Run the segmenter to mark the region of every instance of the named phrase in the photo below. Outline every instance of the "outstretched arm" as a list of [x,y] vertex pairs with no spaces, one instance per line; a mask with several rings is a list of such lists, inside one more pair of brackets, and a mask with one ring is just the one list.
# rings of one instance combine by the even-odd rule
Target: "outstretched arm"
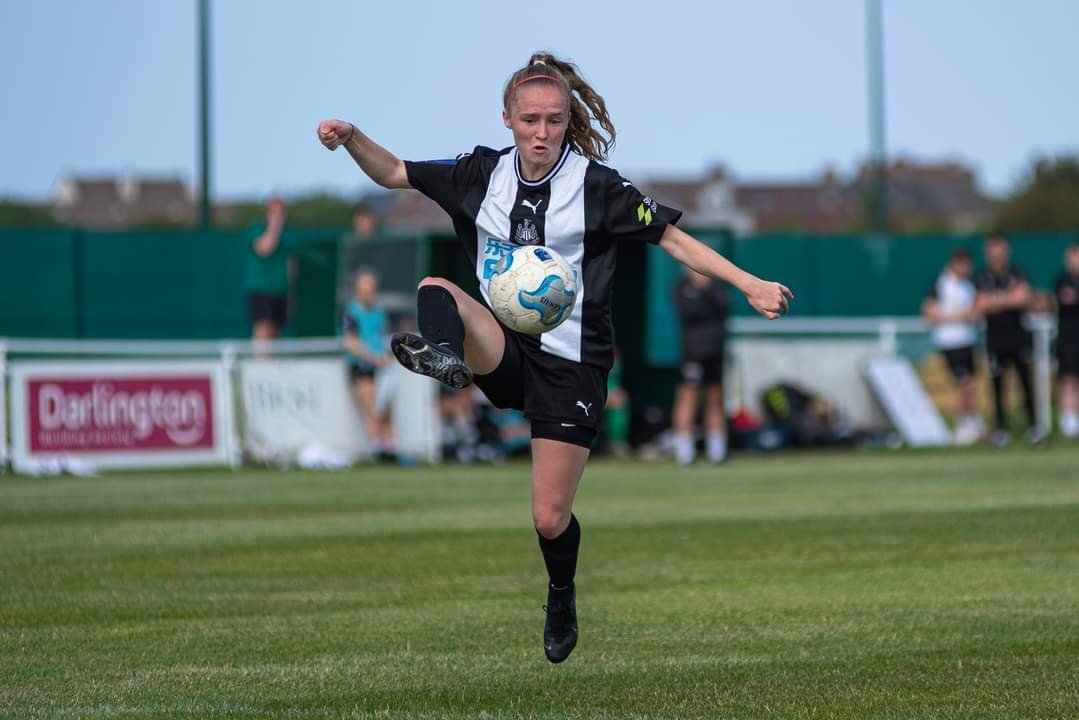
[[769,319],[775,319],[787,312],[789,303],[794,297],[793,293],[782,284],[763,280],[741,269],[707,246],[673,225],[668,224],[658,245],[677,261],[702,274],[728,282],[740,291],[755,310]]
[[322,121],[319,125],[317,131],[320,142],[331,151],[342,145],[367,176],[384,188],[410,189],[404,162],[389,151],[374,142],[352,124],[341,120],[332,119]]

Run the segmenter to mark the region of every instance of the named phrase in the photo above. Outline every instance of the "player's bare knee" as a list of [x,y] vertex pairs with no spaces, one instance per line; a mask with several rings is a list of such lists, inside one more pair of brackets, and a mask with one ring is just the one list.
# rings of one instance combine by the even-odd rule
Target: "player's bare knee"
[[538,533],[545,538],[550,539],[556,538],[562,534],[568,526],[570,521],[570,513],[548,508],[544,509],[537,509],[533,511],[534,526]]

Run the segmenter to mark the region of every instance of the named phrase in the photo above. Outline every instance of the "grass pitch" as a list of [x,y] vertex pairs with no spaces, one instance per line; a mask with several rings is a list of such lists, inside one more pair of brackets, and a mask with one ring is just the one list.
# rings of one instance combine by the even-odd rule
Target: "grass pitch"
[[0,479],[0,717],[21,718],[1071,718],[1079,716],[1079,447],[1042,450],[850,454],[739,458],[724,467],[680,470],[669,464],[594,463],[587,471],[576,510],[584,527],[578,598],[582,641],[565,665],[548,666],[541,648],[545,575],[530,522],[527,467],[363,468],[343,474],[224,472],[118,475],[95,479]]

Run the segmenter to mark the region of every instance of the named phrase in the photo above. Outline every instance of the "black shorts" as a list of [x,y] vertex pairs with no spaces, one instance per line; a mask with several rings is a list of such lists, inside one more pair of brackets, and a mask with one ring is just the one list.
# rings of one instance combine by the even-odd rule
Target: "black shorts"
[[349,377],[351,382],[354,383],[358,380],[367,378],[373,379],[377,370],[372,365],[366,364],[349,364]]
[[607,369],[564,359],[529,347],[527,337],[501,326],[505,341],[505,351],[499,366],[489,374],[475,376],[474,381],[496,408],[521,410],[530,421],[532,437],[556,440],[590,448],[599,428],[607,396]]
[[965,347],[945,349],[941,351],[953,376],[957,381],[962,382],[967,380],[974,376],[975,368],[974,346],[967,346]]
[[1026,373],[1030,372],[1033,353],[1032,346],[1025,344],[1019,345],[1003,345],[991,346],[987,348],[987,353],[990,375],[995,378],[1002,376],[1008,366],[1014,366],[1018,372]]
[[251,324],[268,321],[280,328],[284,326],[287,320],[288,308],[288,299],[287,294],[266,293],[248,293],[247,300],[248,319]]
[[1062,376],[1066,376],[1079,377],[1079,337],[1058,337],[1057,344],[1058,374]]
[[701,358],[687,358],[681,365],[682,382],[687,384],[702,385],[723,385],[725,354],[720,354]]

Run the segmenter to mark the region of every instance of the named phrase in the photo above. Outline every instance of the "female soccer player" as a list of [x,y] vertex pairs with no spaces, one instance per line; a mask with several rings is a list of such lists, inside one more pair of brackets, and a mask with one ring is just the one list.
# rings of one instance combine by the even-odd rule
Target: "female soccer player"
[[758,312],[773,320],[785,312],[793,295],[785,286],[746,273],[674,225],[682,214],[645,196],[615,171],[601,164],[616,136],[603,99],[580,75],[574,65],[539,52],[511,76],[503,92],[503,120],[515,143],[500,151],[481,146],[453,161],[405,162],[378,145],[350,122],[326,120],[318,126],[318,139],[331,151],[342,145],[369,178],[386,188],[415,188],[437,202],[450,216],[487,301],[487,283],[500,257],[522,244],[542,244],[558,251],[577,272],[579,298],[568,321],[541,336],[520,335],[499,324],[491,310],[453,283],[433,276],[421,280],[417,295],[419,335],[400,333],[391,340],[391,349],[403,366],[459,388],[475,382],[496,407],[522,409],[532,424],[532,512],[549,578],[543,646],[549,662],[563,662],[576,645],[578,634],[574,582],[581,530],[571,508],[604,405],[607,374],[612,364],[611,293],[617,243],[646,241],[656,243],[678,261],[702,273],[734,284]]

